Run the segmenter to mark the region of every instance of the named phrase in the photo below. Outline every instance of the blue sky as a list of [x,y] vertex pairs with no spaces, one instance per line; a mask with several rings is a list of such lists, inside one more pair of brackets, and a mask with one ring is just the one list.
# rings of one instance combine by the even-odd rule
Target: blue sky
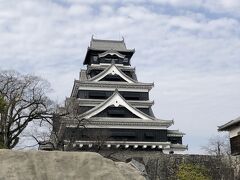
[[189,145],[189,153],[201,153],[201,146],[206,144],[208,139],[217,133],[217,126],[237,117],[240,116],[240,22],[240,0],[153,0],[148,1],[142,0],[137,1],[133,0],[124,1],[108,0],[99,1],[93,0],[86,1],[78,0],[23,0],[19,1],[15,0],[0,0],[0,69],[14,69],[22,73],[33,73],[47,79],[52,85],[53,91],[51,97],[61,103],[70,94],[74,79],[78,79],[78,74],[85,56],[86,50],[92,35],[96,38],[105,39],[121,39],[123,35],[128,48],[135,48],[136,52],[132,59],[132,65],[136,67],[138,79],[143,82],[154,82],[155,86],[151,92],[151,99],[155,100],[154,111],[156,116],[163,119],[175,119],[175,124],[171,129],[179,129],[186,133],[184,143]]

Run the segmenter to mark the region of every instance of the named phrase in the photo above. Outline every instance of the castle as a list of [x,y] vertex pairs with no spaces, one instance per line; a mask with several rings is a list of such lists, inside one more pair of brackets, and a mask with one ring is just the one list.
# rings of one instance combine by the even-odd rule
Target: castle
[[[152,108],[154,102],[149,99],[149,92],[155,84],[139,82],[134,67],[131,67],[131,59],[136,50],[127,48],[124,40],[101,40],[92,38],[83,63],[87,69],[81,69],[79,80],[75,80],[70,97],[66,99],[66,106],[74,116],[58,118],[54,123],[53,130],[61,141],[65,148],[71,144],[72,149],[80,151],[90,151],[97,148],[114,150],[127,149],[133,151],[156,151],[166,153],[179,153],[186,150],[187,146],[182,144],[182,138],[184,134],[178,130],[171,130],[167,129],[175,122],[172,120],[165,120],[155,117]],[[42,150],[46,147],[42,145]]]

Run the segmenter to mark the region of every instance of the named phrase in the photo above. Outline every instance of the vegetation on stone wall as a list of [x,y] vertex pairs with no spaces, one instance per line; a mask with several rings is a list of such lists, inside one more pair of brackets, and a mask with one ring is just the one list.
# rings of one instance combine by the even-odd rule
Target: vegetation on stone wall
[[206,169],[197,165],[192,164],[188,163],[182,163],[181,165],[180,163],[177,174],[177,179],[181,180],[185,180],[189,179],[194,180],[211,180],[211,179],[208,174]]

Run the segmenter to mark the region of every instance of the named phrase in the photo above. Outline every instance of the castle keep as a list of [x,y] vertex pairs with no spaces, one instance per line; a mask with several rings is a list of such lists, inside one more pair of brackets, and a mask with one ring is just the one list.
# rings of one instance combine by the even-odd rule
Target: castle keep
[[66,148],[70,143],[75,150],[91,151],[95,148],[117,150],[122,149],[126,149],[134,151],[158,151],[166,153],[177,153],[186,150],[188,147],[182,144],[183,133],[177,130],[169,130],[168,128],[174,123],[173,120],[165,120],[155,117],[152,108],[154,102],[149,99],[149,92],[152,88],[154,84],[150,83],[139,82],[134,67],[131,67],[131,59],[135,51],[134,49],[127,49],[124,40],[117,41],[115,40],[101,40],[92,38],[83,63],[87,69],[81,69],[79,80],[75,79],[71,95],[66,101],[66,106],[77,116],[62,118],[55,122],[53,129]]

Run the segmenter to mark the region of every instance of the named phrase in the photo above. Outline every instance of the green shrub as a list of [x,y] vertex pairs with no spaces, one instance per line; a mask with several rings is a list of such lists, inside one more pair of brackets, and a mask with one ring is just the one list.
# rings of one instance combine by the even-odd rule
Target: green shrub
[[180,163],[177,174],[177,179],[182,180],[211,180],[211,179],[207,174],[207,170],[204,168],[197,165],[192,164],[188,163],[182,163],[181,165]]
[[3,137],[0,131],[0,149],[4,149]]
[[0,149],[5,149],[5,147],[3,143],[3,142],[0,141]]

